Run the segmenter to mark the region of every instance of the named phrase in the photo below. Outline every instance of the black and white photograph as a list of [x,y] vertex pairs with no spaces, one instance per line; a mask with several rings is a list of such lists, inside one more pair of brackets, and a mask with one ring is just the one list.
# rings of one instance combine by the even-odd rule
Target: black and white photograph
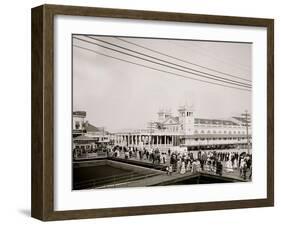
[[252,158],[255,154],[252,145],[252,42],[232,42],[159,38],[111,36],[102,36],[91,34],[72,34],[72,151],[72,190],[142,187],[176,185],[235,183],[250,183],[252,179]]

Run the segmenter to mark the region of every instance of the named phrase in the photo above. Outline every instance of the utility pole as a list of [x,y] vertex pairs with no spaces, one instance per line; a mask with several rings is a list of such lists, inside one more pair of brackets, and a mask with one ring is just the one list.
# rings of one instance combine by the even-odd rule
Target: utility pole
[[152,144],[152,124],[154,123],[150,122],[149,123],[149,129],[150,135],[149,144],[151,150]]
[[246,128],[246,132],[247,144],[247,154],[251,153],[250,152],[249,147],[250,149],[249,145],[250,147],[249,143],[250,145],[249,138],[249,127],[248,129],[249,126],[248,121],[248,117],[249,115],[247,110],[246,109],[244,116],[245,116],[246,126],[245,124]]

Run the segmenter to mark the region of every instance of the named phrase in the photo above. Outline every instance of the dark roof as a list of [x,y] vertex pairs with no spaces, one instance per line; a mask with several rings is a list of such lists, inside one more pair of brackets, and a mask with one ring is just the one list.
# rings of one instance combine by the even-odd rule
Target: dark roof
[[86,123],[85,128],[86,131],[89,132],[99,132],[102,131],[98,128],[89,123]]
[[85,130],[88,132],[96,133],[100,132],[101,134],[101,132],[105,134],[106,135],[111,134],[107,131],[102,129],[103,128],[97,127],[89,123],[86,123],[85,126]]
[[86,117],[86,111],[74,111],[73,114],[73,116],[79,116]]
[[199,118],[195,118],[195,124],[210,124],[225,125],[238,125],[238,124],[230,120],[213,119],[207,119]]
[[250,123],[250,122],[249,118],[247,121],[245,117],[238,117],[234,116],[236,117],[231,117],[243,123],[248,123],[246,122]]

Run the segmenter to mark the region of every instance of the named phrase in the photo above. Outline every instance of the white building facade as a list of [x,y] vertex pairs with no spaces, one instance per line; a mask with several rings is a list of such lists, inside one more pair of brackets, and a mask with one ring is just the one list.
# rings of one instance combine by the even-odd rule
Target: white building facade
[[214,148],[219,149],[251,146],[251,125],[250,118],[248,114],[235,117],[231,117],[228,119],[216,119],[196,118],[193,107],[185,105],[178,108],[178,116],[173,116],[170,111],[166,111],[162,110],[158,112],[158,120],[149,124],[147,129],[139,130],[129,130],[115,133],[115,144],[123,146],[147,146],[167,148],[176,146],[185,147],[189,150],[214,149]]

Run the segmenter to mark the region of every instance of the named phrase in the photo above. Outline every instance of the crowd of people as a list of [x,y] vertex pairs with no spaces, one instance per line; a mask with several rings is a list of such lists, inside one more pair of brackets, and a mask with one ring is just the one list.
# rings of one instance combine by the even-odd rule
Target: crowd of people
[[123,153],[124,158],[127,159],[133,158],[141,160],[147,160],[151,162],[153,163],[151,164],[166,164],[167,160],[167,154],[163,152],[161,154],[160,151],[158,148],[147,148],[127,147],[123,147],[115,146],[111,151],[111,155],[113,155],[115,157],[121,157]]
[[148,148],[126,147],[116,146],[109,150],[109,155],[119,158],[131,159],[132,158],[137,159],[141,161],[148,161],[156,165],[164,165],[168,176],[175,173],[180,174],[184,174],[188,172],[193,173],[199,172],[203,171],[216,174],[221,176],[224,172],[227,173],[239,172],[240,177],[245,180],[247,179],[251,180],[252,174],[252,155],[244,153],[240,154],[236,151],[222,151],[214,150],[191,152],[190,151],[182,152],[173,151],[169,149],[166,151],[161,150],[158,148]]

